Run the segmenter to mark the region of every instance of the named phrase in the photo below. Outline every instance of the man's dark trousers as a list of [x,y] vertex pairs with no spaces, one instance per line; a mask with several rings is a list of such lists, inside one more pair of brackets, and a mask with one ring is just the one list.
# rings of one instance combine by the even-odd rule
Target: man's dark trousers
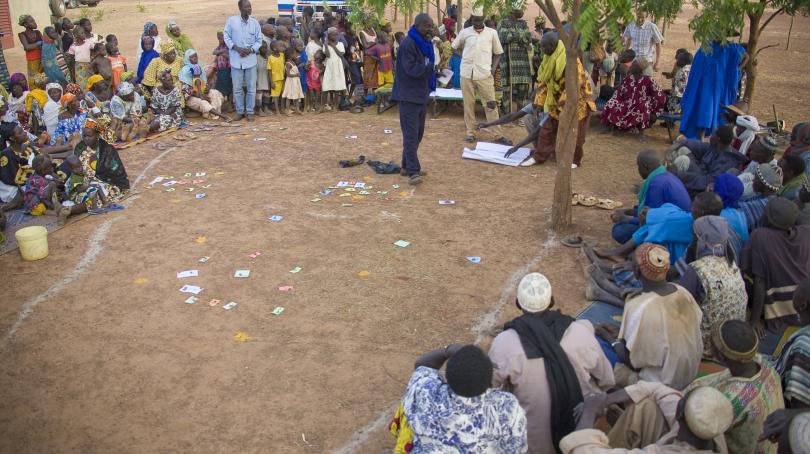
[[399,101],[400,123],[403,136],[403,145],[402,166],[407,172],[408,176],[418,175],[421,169],[417,154],[417,151],[424,134],[427,104],[421,103],[415,103],[404,101]]

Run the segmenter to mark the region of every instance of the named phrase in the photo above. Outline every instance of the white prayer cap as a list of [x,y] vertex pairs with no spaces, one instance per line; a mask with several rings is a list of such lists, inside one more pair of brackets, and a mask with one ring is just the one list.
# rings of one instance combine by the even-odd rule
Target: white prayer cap
[[483,6],[475,6],[472,10],[471,12],[471,16],[482,17],[484,16],[484,10]]
[[759,124],[757,118],[753,116],[749,115],[739,115],[736,120],[736,124],[741,127],[757,132],[760,130]]
[[793,418],[789,426],[789,431],[788,435],[791,452],[798,453],[803,453],[810,452],[810,413],[804,412]]
[[523,277],[518,286],[517,293],[517,298],[519,306],[524,310],[528,312],[535,313],[545,311],[551,305],[552,291],[550,283],[546,277],[539,273],[530,273]]
[[731,402],[721,392],[714,388],[706,386],[696,388],[688,394],[684,407],[684,417],[688,427],[694,435],[703,440],[710,440],[722,434],[731,426],[734,417]]

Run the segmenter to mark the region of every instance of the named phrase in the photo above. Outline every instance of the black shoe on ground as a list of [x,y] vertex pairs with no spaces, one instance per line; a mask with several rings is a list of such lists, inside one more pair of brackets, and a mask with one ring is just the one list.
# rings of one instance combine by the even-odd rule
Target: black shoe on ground
[[409,184],[413,186],[414,186],[418,185],[422,183],[422,178],[418,175],[414,175],[409,177]]
[[238,113],[234,115],[233,120],[234,121],[240,121],[244,118],[244,114],[240,114]]
[[253,122],[255,120],[255,116],[252,114],[247,114],[247,116],[246,117],[248,122]]

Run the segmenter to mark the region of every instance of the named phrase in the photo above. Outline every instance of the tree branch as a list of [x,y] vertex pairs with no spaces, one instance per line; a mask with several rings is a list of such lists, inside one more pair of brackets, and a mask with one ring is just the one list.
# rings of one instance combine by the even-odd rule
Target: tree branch
[[761,47],[757,50],[755,55],[758,56],[759,54],[759,53],[768,48],[771,48],[776,47],[780,45],[780,43],[775,43],[777,44],[773,44]]
[[762,24],[759,29],[760,33],[761,33],[764,28],[778,15],[784,12],[785,8],[781,7],[773,12]]

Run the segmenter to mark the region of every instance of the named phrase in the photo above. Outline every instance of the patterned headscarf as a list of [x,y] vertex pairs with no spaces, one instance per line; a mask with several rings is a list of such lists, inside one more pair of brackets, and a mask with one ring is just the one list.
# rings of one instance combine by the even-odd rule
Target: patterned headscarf
[[724,208],[739,208],[739,200],[744,191],[744,186],[742,182],[737,176],[727,173],[723,173],[715,179],[714,187],[713,191],[723,200]]
[[154,26],[156,29],[157,25],[154,22],[148,21],[144,24],[143,31],[143,32],[142,36],[146,36],[149,34],[149,30],[153,28]]
[[635,249],[635,259],[640,271],[641,275],[647,279],[654,282],[664,282],[670,267],[670,255],[666,248],[657,244],[651,243],[643,243]]
[[87,79],[86,88],[87,90],[91,90],[95,84],[96,84],[104,80],[104,77],[100,75],[96,74],[91,76]]
[[161,56],[164,56],[169,53],[173,51],[176,51],[176,48],[174,44],[170,41],[166,42],[162,42],[160,48],[160,52]]
[[60,104],[61,104],[63,110],[66,110],[68,106],[72,101],[76,99],[76,96],[72,93],[68,92],[63,95],[60,100]]
[[74,83],[69,83],[65,88],[65,92],[75,95],[81,95],[82,93],[82,89],[78,84]]
[[118,95],[121,96],[126,96],[134,92],[134,87],[131,83],[127,82],[121,82],[118,87]]
[[27,88],[28,87],[27,80],[25,75],[21,73],[16,73],[12,74],[9,80],[10,80],[10,85],[12,84],[19,83],[23,85],[23,86]]

